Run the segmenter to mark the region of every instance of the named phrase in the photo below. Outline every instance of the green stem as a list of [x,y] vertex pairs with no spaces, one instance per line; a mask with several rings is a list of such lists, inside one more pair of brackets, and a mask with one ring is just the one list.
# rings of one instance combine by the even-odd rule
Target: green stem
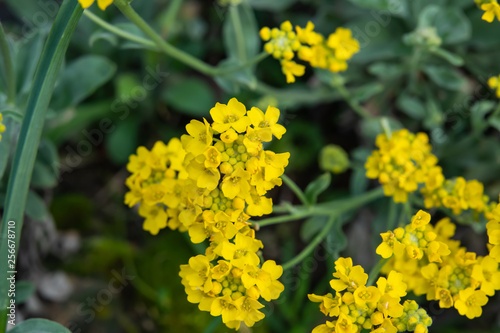
[[0,110],[0,113],[4,116],[8,116],[15,119],[17,122],[21,123],[23,119],[23,115],[19,112],[14,110],[7,109],[9,110]]
[[397,206],[397,205],[392,198],[389,198],[389,211],[387,223],[386,228],[387,226],[387,230],[393,230],[395,226],[396,222]]
[[323,239],[327,236],[329,231],[337,220],[337,216],[332,215],[323,229],[310,243],[306,248],[295,257],[289,261],[282,265],[284,271],[285,270],[290,269],[299,263],[309,255]]
[[230,5],[230,18],[235,32],[237,48],[238,58],[242,63],[246,62],[246,61],[245,38],[242,27],[238,9],[238,5]]
[[162,51],[166,54],[175,59],[207,75],[214,76],[216,72],[216,68],[207,64],[193,56],[183,51],[178,49],[167,42],[146,22],[141,18],[129,4],[127,0],[116,0],[113,2],[124,15],[150,38],[158,47]]
[[378,187],[374,189],[352,198],[331,201],[318,204],[313,207],[315,215],[326,215],[331,214],[332,211],[343,213],[361,206],[384,196],[383,187]]
[[5,72],[6,83],[7,97],[7,102],[10,104],[15,104],[16,87],[16,83],[10,51],[5,32],[0,21],[0,53],[2,57],[3,61],[3,65]]
[[418,47],[414,47],[412,55],[409,64],[409,91],[413,93],[415,92],[417,84],[418,79],[419,65],[422,54],[422,50]]
[[348,104],[357,114],[366,119],[370,119],[374,117],[364,108],[360,105],[358,101],[354,100],[349,92],[346,88],[344,84],[343,79],[339,76],[332,82],[332,86],[337,89],[337,90],[344,99]]
[[389,139],[392,137],[392,133],[389,122],[387,117],[382,117],[380,120],[380,124],[387,138]]
[[156,44],[150,40],[141,37],[134,34],[130,33],[115,26],[106,22],[99,17],[88,10],[85,10],[84,13],[85,16],[103,28],[123,38],[137,43],[148,47],[154,50],[159,50]]
[[296,183],[290,178],[285,174],[284,173],[281,177],[284,182],[295,194],[299,199],[303,205],[308,206],[310,205],[304,193]]
[[389,260],[391,258],[386,258],[388,259],[382,259],[373,267],[369,273],[369,276],[367,281],[366,286],[372,286],[375,281],[375,280],[378,276],[380,271],[383,267]]
[[252,222],[256,225],[257,229],[261,227],[266,226],[294,221],[311,216],[326,216],[333,215],[337,216],[351,210],[384,196],[383,189],[379,187],[375,189],[352,198],[321,203],[313,206],[291,206],[288,208],[291,214],[287,215],[268,218],[256,222]]
[[78,1],[66,0],[62,4],[56,17],[39,62],[27,103],[26,111],[20,132],[8,185],[1,229],[0,260],[1,264],[0,271],[0,333],[5,332],[7,318],[6,313],[7,306],[9,302],[7,272],[14,270],[12,266],[7,267],[7,262],[9,246],[7,237],[8,233],[8,221],[14,221],[16,227],[14,246],[16,258],[22,229],[24,213],[33,168],[44,124],[45,117],[49,102],[53,92],[56,79],[59,72],[71,37],[75,30],[83,10]]
[[171,2],[167,10],[166,18],[164,24],[167,32],[170,34],[173,26],[177,17],[182,4],[182,0],[171,0]]
[[262,227],[266,226],[294,221],[307,217],[314,215],[312,211],[313,210],[304,210],[306,211],[299,212],[289,215],[280,216],[263,219],[257,222],[252,223],[256,226],[257,230]]

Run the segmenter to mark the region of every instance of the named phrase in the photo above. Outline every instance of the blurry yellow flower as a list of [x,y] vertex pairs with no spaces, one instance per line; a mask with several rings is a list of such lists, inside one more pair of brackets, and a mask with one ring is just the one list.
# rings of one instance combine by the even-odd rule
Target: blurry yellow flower
[[[98,5],[101,10],[105,10],[113,1],[114,0],[97,0]],[[78,0],[84,9],[89,7],[93,4],[95,0]]]
[[1,112],[0,115],[0,141],[2,137],[1,134],[1,133],[5,131],[5,124],[4,126],[2,122],[3,118]]
[[[496,95],[499,99],[500,97],[500,76],[496,76],[489,78],[487,82],[488,86],[493,89],[496,89]],[[498,7],[498,4],[497,5]]]
[[500,22],[500,6],[496,0],[492,0],[490,3],[484,4],[481,5],[481,9],[486,12],[482,15],[482,19],[490,23],[494,21],[495,16]]
[[287,83],[291,83],[295,82],[295,77],[299,77],[304,75],[305,71],[305,66],[296,63],[296,62],[288,60],[282,60],[281,62],[283,75],[284,74],[285,74],[287,82]]

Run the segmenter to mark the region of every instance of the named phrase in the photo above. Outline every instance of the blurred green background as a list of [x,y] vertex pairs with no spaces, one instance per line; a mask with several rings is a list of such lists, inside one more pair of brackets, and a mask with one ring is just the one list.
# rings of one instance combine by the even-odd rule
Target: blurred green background
[[[350,28],[362,47],[342,76],[355,102],[363,104],[376,118],[367,120],[357,116],[332,87],[332,73],[308,69],[305,76],[288,86],[276,60],[269,57],[250,70],[240,71],[230,77],[210,78],[145,46],[121,39],[83,16],[72,39],[51,103],[31,183],[18,263],[21,313],[24,317],[43,316],[64,324],[73,332],[230,332],[217,320],[188,302],[178,276],[179,266],[201,250],[180,233],[164,229],[155,237],[142,230],[142,221],[137,212],[123,205],[128,158],[140,145],[151,148],[154,142],[180,136],[190,119],[208,117],[210,108],[235,96],[248,107],[274,105],[280,108],[287,133],[280,142],[272,143],[275,151],[292,153],[286,173],[303,188],[322,173],[317,162],[320,151],[326,144],[338,144],[349,154],[350,167],[343,175],[333,175],[332,185],[320,198],[329,199],[364,193],[371,184],[365,177],[364,163],[374,146],[375,136],[383,131],[377,117],[389,117],[391,128],[427,132],[446,177],[460,176],[485,182],[486,193],[495,200],[500,192],[500,117],[487,117],[498,101],[486,84],[488,77],[500,74],[500,22],[489,24],[481,20],[482,13],[471,0],[273,0],[244,0],[240,9],[245,18],[245,42],[254,55],[263,49],[257,33],[262,26],[277,27],[284,19],[303,27],[310,19],[325,36],[342,26]],[[376,262],[375,248],[384,229],[390,199],[385,198],[345,218],[344,228],[333,232],[316,252],[296,268],[285,272],[281,280],[286,288],[279,300],[265,306],[266,319],[253,327],[252,332],[307,332],[324,320],[316,305],[307,301],[307,293],[326,293],[334,259],[340,251],[368,269]],[[214,1],[135,1],[132,6],[170,43],[210,64],[230,61],[234,53],[227,7]],[[53,0],[7,0],[0,3],[0,19],[9,36],[14,55],[19,111],[23,110],[41,51],[60,3]],[[257,234],[264,244],[264,257],[282,263],[296,255],[318,231],[322,221],[310,220],[261,229]],[[483,317],[470,321],[423,299],[420,303],[435,320],[430,332],[500,332],[500,303],[495,295],[485,307]],[[0,205],[4,200],[10,164],[20,125],[19,119],[5,115],[6,130],[0,142]],[[104,13],[94,5],[90,10],[108,23],[139,36],[144,36],[111,5]],[[456,233],[466,246],[480,254],[486,254],[484,228],[473,234],[465,225]],[[284,186],[272,192],[274,204],[293,200],[293,193]],[[0,111],[6,104],[4,81],[0,79]]]

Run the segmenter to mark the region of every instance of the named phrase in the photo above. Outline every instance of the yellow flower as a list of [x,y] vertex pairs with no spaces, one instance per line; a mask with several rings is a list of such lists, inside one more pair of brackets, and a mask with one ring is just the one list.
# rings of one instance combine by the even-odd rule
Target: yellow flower
[[246,265],[256,266],[260,261],[256,253],[259,249],[263,247],[262,242],[251,237],[245,236],[239,233],[235,237],[234,244],[228,241],[226,241],[222,244],[220,254],[223,257],[236,267],[242,268]]
[[1,134],[1,133],[5,131],[5,125],[3,125],[2,120],[3,120],[2,113],[0,113],[0,142],[2,137]]
[[394,298],[398,298],[406,296],[407,284],[403,282],[403,274],[395,271],[391,271],[388,276],[387,279],[383,277],[379,278],[376,283],[378,287],[382,294],[387,294]]
[[424,227],[430,222],[431,218],[430,214],[422,210],[419,210],[411,219],[411,228],[414,230],[419,228]]
[[381,294],[380,290],[373,286],[365,287],[367,286],[361,286],[355,290],[353,294],[356,305],[361,307],[368,303],[373,305],[377,303],[379,300],[381,296]]
[[295,81],[295,77],[299,77],[304,75],[305,71],[305,66],[303,65],[297,64],[296,62],[289,60],[282,60],[281,62],[283,75],[284,74],[285,74],[287,83],[294,83]]
[[359,330],[358,329],[357,325],[353,324],[352,319],[348,316],[343,313],[341,313],[339,317],[335,326],[335,332],[338,333],[355,333]]
[[261,28],[260,35],[263,40],[268,42],[264,45],[264,49],[267,53],[272,54],[274,58],[278,59],[291,60],[294,56],[294,52],[298,50],[301,44],[297,38],[296,34],[292,31],[293,27],[289,21],[286,21],[281,24],[280,29],[276,28],[270,29],[267,27]]
[[206,119],[202,119],[205,121],[203,123],[197,120],[193,120],[186,126],[186,130],[189,135],[183,135],[181,138],[183,145],[187,152],[190,152],[196,156],[203,153],[212,143],[213,133],[211,128]]
[[[487,82],[488,86],[493,89],[496,89],[496,96],[500,98],[500,76],[495,76],[490,78],[489,78]],[[498,4],[497,5],[498,7]]]
[[315,45],[321,43],[324,39],[322,35],[314,31],[315,27],[313,23],[309,21],[304,29],[298,26],[296,26],[296,31],[297,37],[301,43],[311,45]]
[[488,302],[488,298],[484,292],[480,290],[475,290],[472,288],[468,288],[459,292],[459,296],[454,305],[461,315],[466,315],[470,319],[476,318],[481,316],[482,312],[482,307]]
[[482,19],[490,23],[494,21],[495,16],[500,22],[500,6],[496,0],[494,0],[489,3],[481,5],[481,9],[486,12],[482,15]]
[[210,110],[210,113],[214,121],[212,127],[216,132],[222,133],[231,128],[235,130],[236,132],[241,133],[245,131],[250,123],[249,118],[245,116],[247,112],[246,107],[235,98],[231,98],[227,105],[219,103],[217,103],[215,107]]
[[335,51],[335,57],[340,60],[347,60],[351,58],[355,53],[359,52],[360,47],[359,43],[356,39],[352,38],[352,34],[351,30],[340,27],[338,27],[334,33],[329,36],[327,42],[327,46]]
[[[101,10],[105,10],[113,1],[114,0],[97,0],[98,5]],[[93,4],[95,0],[78,0],[84,9],[89,7]]]
[[480,290],[484,292],[487,296],[492,296],[495,294],[495,290],[500,290],[500,272],[498,268],[498,262],[493,258],[489,256],[481,258],[480,263],[474,266],[472,270],[471,277],[481,283]]
[[278,123],[280,111],[276,107],[269,106],[264,114],[259,108],[253,107],[247,114],[252,124],[259,132],[263,132],[265,134],[260,134],[264,141],[271,141],[272,137],[270,136],[273,135],[278,139],[281,139],[282,135],[286,132],[286,128]]

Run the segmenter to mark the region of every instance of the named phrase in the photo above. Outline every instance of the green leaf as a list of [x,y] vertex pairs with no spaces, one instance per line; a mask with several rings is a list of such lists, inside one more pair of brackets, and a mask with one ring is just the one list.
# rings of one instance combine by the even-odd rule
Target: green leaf
[[36,193],[30,190],[28,193],[25,212],[27,216],[34,220],[42,222],[46,220],[49,215],[47,207],[44,200]]
[[16,286],[15,298],[16,304],[21,304],[25,302],[35,291],[35,287],[33,283],[27,280],[19,280],[21,281],[16,281],[15,287]]
[[414,119],[419,120],[423,119],[426,115],[426,110],[424,105],[422,101],[417,97],[413,97],[406,93],[399,94],[397,101],[397,105],[399,109],[409,116]]
[[490,117],[488,120],[488,123],[493,127],[499,131],[500,131],[500,115],[498,115],[494,117]]
[[450,90],[460,90],[465,87],[466,83],[465,78],[461,75],[453,68],[447,66],[431,65],[423,66],[423,70],[428,76],[435,84],[443,88]]
[[375,9],[380,12],[375,14],[381,16],[381,11],[385,12],[382,14],[388,15],[386,14],[401,16],[406,16],[408,13],[408,8],[409,8],[407,0],[351,0],[349,1],[360,7],[371,9]]
[[352,99],[355,101],[359,102],[363,102],[365,101],[384,90],[384,85],[378,82],[372,82],[356,88],[355,91],[353,88],[352,95]]
[[[380,118],[373,118],[369,119],[363,119],[361,124],[361,128],[363,136],[371,142],[375,141],[376,136],[384,132],[384,131],[380,123]],[[389,125],[392,131],[394,131],[403,128],[403,127],[399,121],[393,118],[388,118]]]
[[[110,131],[110,129],[104,131],[103,123],[111,119],[103,117],[111,111],[119,111],[121,116],[130,114],[125,104],[126,103],[116,103],[116,110],[112,109],[115,104],[108,100],[102,100],[98,102],[84,104],[77,107],[76,110],[68,110],[59,117],[51,122],[51,128],[46,132],[46,136],[56,144],[59,144],[70,137],[75,135],[75,133],[79,133],[92,123],[100,119],[99,130],[104,133]],[[121,109],[123,105],[124,109],[123,115]]]
[[299,0],[275,0],[271,1],[265,0],[249,0],[249,5],[255,8],[259,9],[263,9],[273,11],[280,11],[285,9],[289,7],[298,1]]
[[31,86],[33,80],[33,76],[43,47],[43,36],[41,32],[35,31],[30,38],[26,37],[21,42],[19,47],[13,60],[16,73],[17,90],[20,94],[28,92]]
[[471,115],[471,123],[474,131],[481,131],[485,129],[487,125],[485,119],[485,115],[492,110],[495,106],[495,102],[486,100],[482,101],[478,101],[472,106],[470,111]]
[[35,318],[33,319],[29,319],[20,323],[15,325],[8,333],[72,333],[68,329],[58,323],[45,319]]
[[[231,7],[230,10],[234,10],[238,12],[234,13],[240,18],[242,36],[240,37],[237,32],[237,24],[231,14],[224,19],[223,34],[223,41],[228,58],[239,59],[238,48],[237,46],[239,42],[243,42],[245,49],[245,56],[247,61],[253,58],[259,53],[261,41],[260,42],[259,31],[253,10],[247,5],[241,4],[236,7]],[[244,41],[240,41],[242,37]]]
[[472,32],[471,24],[469,20],[465,15],[462,10],[454,6],[442,9],[438,12],[435,18],[435,25],[438,35],[442,38],[443,44],[456,44],[464,42],[470,39]]
[[108,155],[113,162],[118,165],[122,165],[126,163],[130,155],[134,153],[138,145],[138,129],[140,123],[136,117],[130,117],[116,124],[116,128],[105,138]]
[[[83,10],[80,4],[75,1],[64,1],[59,9],[50,33],[45,45],[34,76],[19,137],[17,144],[8,184],[5,204],[3,214],[3,220],[1,234],[7,234],[7,221],[14,220],[21,231],[24,214],[29,208],[28,202],[30,197],[29,188],[30,181],[43,128],[44,121],[57,78],[70,40],[77,26]],[[7,274],[5,270],[0,272],[0,327],[6,328],[8,298],[6,297],[8,288]],[[0,242],[0,256],[6,259],[8,252],[7,242]],[[21,323],[13,329],[19,332],[29,332],[32,330],[22,329]],[[15,248],[19,248],[20,232],[15,239]],[[40,333],[40,325],[32,325],[36,327]]]
[[187,78],[182,80],[179,82],[172,82],[165,90],[162,96],[164,101],[170,106],[180,112],[193,117],[207,117],[211,108],[215,105],[216,99],[213,90],[207,82],[199,78]]
[[438,48],[429,50],[433,53],[433,54],[447,61],[454,66],[463,66],[464,62],[463,58],[457,55],[442,48],[438,47]]
[[97,41],[102,40],[109,42],[112,46],[116,47],[119,43],[118,37],[114,34],[110,32],[101,30],[100,30],[93,32],[89,39],[89,46],[92,47]]
[[59,160],[58,156],[57,149],[54,144],[50,141],[46,139],[42,139],[39,147],[35,164],[32,177],[31,186],[39,188],[48,188],[53,187],[57,184],[58,178],[58,172]]
[[350,193],[354,196],[360,195],[366,191],[368,187],[369,180],[366,176],[366,170],[362,167],[355,167],[352,172],[349,184],[350,189]]
[[318,196],[328,188],[331,182],[331,176],[330,172],[326,172],[318,177],[313,181],[309,183],[305,190],[305,195],[308,200],[310,204],[315,204],[317,201]]
[[382,79],[394,79],[402,76],[404,72],[404,68],[402,64],[398,63],[380,62],[376,62],[368,67],[368,72]]
[[57,185],[57,176],[52,168],[44,163],[38,160],[35,163],[32,176],[31,185],[37,188],[51,188]]
[[325,216],[313,216],[305,221],[302,225],[300,231],[300,236],[302,241],[306,243],[307,243],[313,239],[313,237],[323,229],[326,223],[328,218]]
[[105,57],[96,55],[87,55],[77,59],[68,65],[63,72],[54,93],[54,97],[50,107],[56,110],[61,110],[78,104],[113,77],[116,70],[116,65]]
[[332,258],[332,260],[336,260],[340,256],[340,252],[344,250],[347,246],[347,238],[342,228],[342,227],[346,220],[341,217],[339,217],[332,227],[325,240],[325,249]]
[[456,7],[445,7],[445,8],[433,4],[426,7],[420,12],[419,19],[419,27],[435,27],[438,35],[441,37],[443,44],[456,44],[466,41],[471,38],[472,31],[471,24],[469,20],[462,11],[462,10]]

